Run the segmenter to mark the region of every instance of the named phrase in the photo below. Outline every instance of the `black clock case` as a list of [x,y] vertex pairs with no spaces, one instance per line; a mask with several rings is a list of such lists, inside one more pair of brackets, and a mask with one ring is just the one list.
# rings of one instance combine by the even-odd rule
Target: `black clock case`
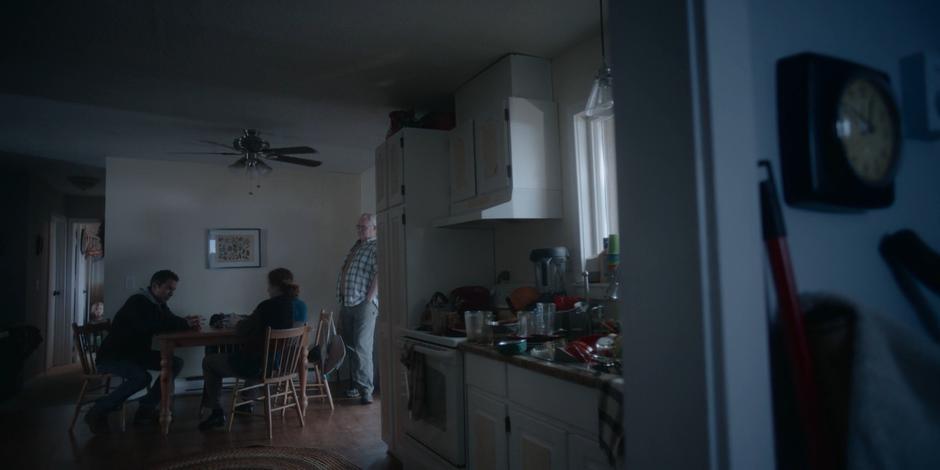
[[[803,53],[778,60],[776,70],[779,148],[785,200],[790,206],[829,211],[856,211],[890,206],[894,200],[893,167],[887,183],[877,186],[867,184],[857,177],[849,164],[836,132],[835,123],[837,119],[839,98],[844,85],[854,78],[868,78],[881,85],[881,90],[890,100],[889,76],[879,71],[843,60],[812,53]],[[899,126],[896,126],[897,143],[901,139]],[[893,120],[897,123],[897,110],[893,108]]]

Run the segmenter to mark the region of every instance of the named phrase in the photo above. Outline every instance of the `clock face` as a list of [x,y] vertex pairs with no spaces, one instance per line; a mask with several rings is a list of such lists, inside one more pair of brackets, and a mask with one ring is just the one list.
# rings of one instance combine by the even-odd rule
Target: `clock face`
[[898,157],[898,129],[896,109],[889,95],[885,92],[880,84],[868,78],[857,78],[848,81],[840,93],[836,121],[836,133],[842,145],[847,162],[854,173],[863,183],[875,186],[883,185],[890,182],[895,163]]

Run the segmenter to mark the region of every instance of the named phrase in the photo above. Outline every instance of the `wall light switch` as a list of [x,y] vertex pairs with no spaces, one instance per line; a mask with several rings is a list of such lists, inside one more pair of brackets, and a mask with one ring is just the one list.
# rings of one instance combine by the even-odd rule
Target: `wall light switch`
[[137,285],[135,277],[128,275],[130,276],[125,276],[125,289],[129,290],[133,290],[136,289]]

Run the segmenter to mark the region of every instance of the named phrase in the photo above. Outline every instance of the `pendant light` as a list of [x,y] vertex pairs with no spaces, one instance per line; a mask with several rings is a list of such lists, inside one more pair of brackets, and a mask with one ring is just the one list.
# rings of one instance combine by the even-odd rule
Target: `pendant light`
[[600,12],[602,64],[595,76],[590,94],[585,109],[585,113],[589,118],[612,116],[614,103],[613,96],[613,78],[610,67],[607,62],[604,29],[603,0],[599,0]]

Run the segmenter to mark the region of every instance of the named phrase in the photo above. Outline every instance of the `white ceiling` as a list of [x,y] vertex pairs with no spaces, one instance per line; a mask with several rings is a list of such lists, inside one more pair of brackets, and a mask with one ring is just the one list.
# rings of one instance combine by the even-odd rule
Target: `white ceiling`
[[509,51],[552,58],[597,31],[597,3],[591,0],[428,0],[266,1],[147,1],[19,2],[6,7],[0,61],[0,151],[104,166],[104,157],[153,158],[228,162],[220,157],[173,156],[167,152],[214,150],[198,140],[231,141],[244,126],[260,128],[273,146],[308,145],[318,148],[325,171],[360,172],[370,165],[372,150],[386,133],[388,112],[397,108],[452,109],[451,92],[485,66]]

